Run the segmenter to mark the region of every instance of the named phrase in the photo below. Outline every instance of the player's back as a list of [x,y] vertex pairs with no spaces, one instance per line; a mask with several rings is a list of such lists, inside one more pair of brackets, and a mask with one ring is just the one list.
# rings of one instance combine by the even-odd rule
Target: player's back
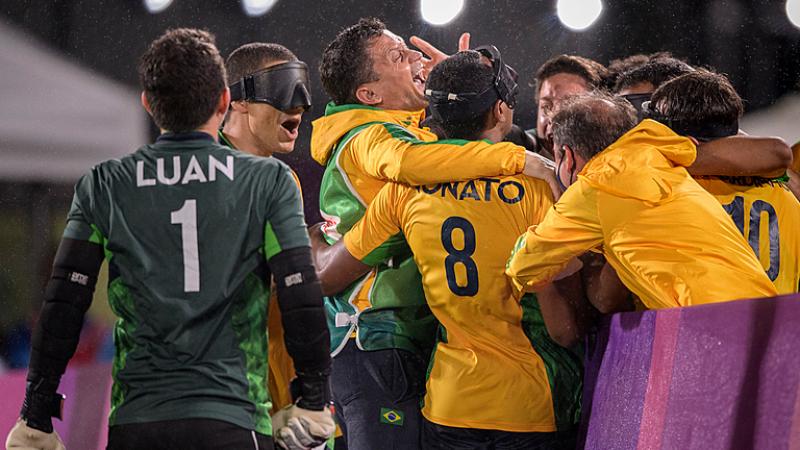
[[[569,418],[554,418],[554,409],[569,414],[574,406],[556,399],[549,387],[554,383],[565,392],[579,388],[579,370],[569,373],[575,368],[568,352],[549,339],[534,296],[527,296],[521,302],[504,273],[505,265],[516,240],[531,224],[539,222],[553,203],[550,189],[545,182],[521,177],[505,177],[456,182],[414,188],[402,187],[402,210],[399,215],[403,231],[422,274],[427,302],[443,328],[433,359],[423,413],[428,419],[440,425],[512,431],[555,431],[557,421],[570,422]],[[554,373],[563,377],[556,383]]]
[[288,213],[303,216],[299,206],[293,211],[278,211],[281,199],[298,195],[288,168],[277,160],[254,157],[216,144],[207,135],[189,134],[190,140],[160,139],[119,160],[104,162],[80,181],[76,191],[76,204],[105,248],[109,264],[109,302],[119,318],[114,332],[117,349],[114,366],[114,385],[111,424],[195,417],[222,419],[264,433],[269,433],[268,418],[261,409],[270,407],[265,387],[267,346],[265,333],[269,285],[264,255],[279,251],[281,245],[296,245],[285,240],[277,241],[269,221]]
[[717,198],[754,251],[768,277],[774,284],[779,294],[790,294],[800,291],[800,262],[797,256],[800,252],[800,203],[788,189],[781,184],[766,183],[759,186],[736,184],[716,178],[701,178],[696,181]]

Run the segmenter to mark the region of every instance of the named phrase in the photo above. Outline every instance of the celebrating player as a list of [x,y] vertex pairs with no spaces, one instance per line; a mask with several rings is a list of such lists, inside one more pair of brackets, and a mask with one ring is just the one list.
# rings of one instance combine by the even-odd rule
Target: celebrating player
[[[759,177],[703,177],[697,179],[698,183],[717,198],[731,217],[739,230],[745,237],[780,294],[797,293],[800,280],[800,264],[797,257],[800,252],[800,243],[796,231],[800,229],[800,203],[785,186],[785,182]],[[701,141],[705,141],[738,134],[739,128],[738,121],[743,111],[742,101],[729,81],[722,75],[700,70],[676,78],[662,85],[654,94],[650,104],[654,118],[667,125],[676,133],[693,137]]]
[[[275,153],[288,153],[293,151],[303,113],[311,106],[307,68],[290,50],[280,44],[255,42],[243,45],[233,51],[226,60],[228,84],[232,91],[230,107],[223,128],[218,135],[220,143],[254,155],[268,157]],[[268,333],[270,338],[269,353],[269,390],[275,411],[291,403],[289,384],[294,375],[294,369],[284,343],[280,312],[275,296],[272,291],[269,310]],[[300,188],[299,179],[293,171],[292,172]]]
[[553,128],[558,176],[569,188],[541,224],[528,230],[510,261],[507,273],[523,288],[532,289],[559,274],[572,258],[602,244],[602,251],[623,282],[649,308],[662,308],[776,295],[776,291],[745,241],[713,196],[704,191],[689,175],[686,170],[698,153],[691,139],[677,135],[667,127],[647,119],[631,130],[636,121],[635,110],[627,101],[601,94],[576,97],[563,106],[553,119]]
[[[395,183],[387,184],[377,195],[362,218],[334,247],[323,248],[326,265],[318,268],[323,288],[334,290],[351,280],[343,279],[341,271],[355,275],[376,263],[373,251],[396,234],[406,238],[423,275],[426,299],[441,326],[428,381],[423,411],[425,448],[446,449],[485,446],[492,448],[575,448],[569,434],[578,419],[581,371],[580,357],[553,342],[572,347],[579,340],[589,317],[584,298],[565,298],[555,286],[543,287],[539,297],[528,296],[521,298],[504,275],[505,262],[517,236],[532,223],[538,223],[552,205],[552,195],[545,181],[519,176],[506,176],[411,187]],[[431,108],[449,139],[500,141],[511,127],[518,84],[494,47],[482,47],[477,51],[460,52],[435,67],[425,85]],[[572,278],[560,288],[581,292]],[[490,59],[490,67],[480,58]]]
[[289,353],[297,369],[300,400],[288,413],[287,426],[275,432],[279,443],[309,446],[323,442],[335,428],[328,405],[329,340],[319,289],[311,259],[298,189],[288,167],[275,159],[254,157],[217,144],[214,138],[231,101],[222,60],[209,33],[192,29],[177,29],[166,32],[149,46],[139,65],[143,104],[163,132],[156,141],[125,157],[100,164],[79,180],[34,337],[27,387],[21,417],[7,439],[8,447],[61,448],[51,422],[64,398],[56,393],[61,377],[77,343],[85,311],[89,306],[103,256],[109,261],[109,301],[119,318],[115,328],[115,354],[108,448],[113,449],[165,449],[272,448],[269,393],[266,388],[268,342],[266,333],[269,272],[274,273]]
[[545,62],[537,71],[535,77],[535,87],[537,106],[537,123],[535,132],[540,154],[552,158],[554,154],[551,127],[551,118],[555,113],[560,102],[571,96],[585,93],[604,88],[608,71],[603,65],[593,60],[579,56],[571,55],[558,55]]
[[[324,231],[331,242],[335,242],[357,222],[380,189],[391,180],[417,185],[492,176],[526,173],[553,178],[552,172],[534,155],[527,155],[522,147],[507,143],[449,141],[435,142],[436,135],[418,126],[427,104],[423,91],[427,71],[446,56],[423,41],[415,39],[434,59],[426,60],[421,53],[408,48],[402,38],[391,32],[378,19],[364,19],[342,31],[325,49],[320,67],[322,83],[333,101],[326,109],[325,116],[314,122],[311,145],[312,157],[326,166],[319,197],[321,213],[327,221]],[[334,360],[331,380],[337,415],[351,449],[391,448],[418,449],[421,419],[418,406],[428,359],[435,337],[436,323],[425,301],[418,270],[411,257],[396,257],[374,269],[371,274],[326,301]],[[399,237],[380,250],[388,257],[394,245],[406,245]]]

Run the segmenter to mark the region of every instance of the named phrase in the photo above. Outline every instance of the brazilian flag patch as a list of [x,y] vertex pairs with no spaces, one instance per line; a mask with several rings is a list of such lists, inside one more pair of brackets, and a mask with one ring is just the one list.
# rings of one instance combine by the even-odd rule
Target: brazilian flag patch
[[382,423],[399,426],[402,426],[404,421],[404,414],[400,411],[392,409],[386,408],[381,408],[380,417],[380,422]]

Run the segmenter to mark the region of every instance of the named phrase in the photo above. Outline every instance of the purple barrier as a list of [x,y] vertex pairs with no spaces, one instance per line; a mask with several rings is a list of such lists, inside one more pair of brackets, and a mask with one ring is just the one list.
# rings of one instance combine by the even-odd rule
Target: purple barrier
[[[107,421],[110,408],[111,386],[111,364],[98,364],[73,367],[68,368],[61,382],[59,391],[66,396],[63,421],[54,420],[54,427],[62,438],[67,449],[98,450],[105,449],[107,441]],[[0,445],[4,445],[5,438],[17,419],[24,395],[26,371],[13,371],[0,376],[0,397],[2,404],[0,411]]]
[[589,348],[584,395],[585,449],[645,450],[656,449],[800,449],[800,294],[767,299],[747,300],[720,304],[615,315],[605,321],[598,334],[594,348]]

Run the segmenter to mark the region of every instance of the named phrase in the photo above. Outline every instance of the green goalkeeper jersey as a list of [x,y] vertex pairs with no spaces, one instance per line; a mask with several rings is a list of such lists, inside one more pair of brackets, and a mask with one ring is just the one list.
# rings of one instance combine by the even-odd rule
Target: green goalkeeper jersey
[[264,434],[272,434],[269,412],[271,401],[267,390],[269,273],[267,261],[282,250],[309,245],[299,191],[288,166],[274,158],[255,157],[217,144],[208,134],[195,132],[163,135],[154,144],[144,146],[129,156],[97,165],[78,182],[63,237],[86,240],[103,245],[109,265],[108,299],[117,318],[114,333],[115,348],[110,425],[190,418],[219,419]]

